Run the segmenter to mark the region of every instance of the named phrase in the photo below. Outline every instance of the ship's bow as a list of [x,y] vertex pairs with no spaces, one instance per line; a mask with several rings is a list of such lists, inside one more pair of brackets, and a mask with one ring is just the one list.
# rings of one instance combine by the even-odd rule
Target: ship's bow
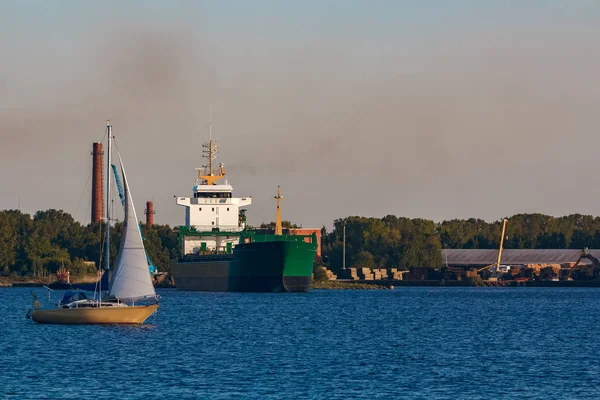
[[252,242],[239,244],[236,248],[234,260],[231,264],[229,274],[229,286],[231,291],[256,292],[308,292],[310,288],[313,265],[316,253],[316,247],[314,243],[306,242],[295,236],[281,236],[269,235],[269,237],[254,237]]

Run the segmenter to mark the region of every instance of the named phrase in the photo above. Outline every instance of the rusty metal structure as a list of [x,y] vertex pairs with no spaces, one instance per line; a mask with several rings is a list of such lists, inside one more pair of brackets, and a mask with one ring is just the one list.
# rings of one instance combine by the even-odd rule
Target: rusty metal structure
[[93,145],[93,149],[92,153],[93,159],[92,184],[91,219],[92,223],[98,223],[102,221],[104,217],[103,210],[103,153],[102,143],[96,141]]
[[153,206],[153,202],[149,201],[146,204],[146,208],[145,212],[146,216],[146,225],[151,227],[154,223],[154,216],[155,212]]

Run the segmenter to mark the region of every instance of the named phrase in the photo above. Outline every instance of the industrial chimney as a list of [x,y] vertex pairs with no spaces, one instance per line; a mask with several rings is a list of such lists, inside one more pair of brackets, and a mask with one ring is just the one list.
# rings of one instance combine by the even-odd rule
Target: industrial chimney
[[103,156],[102,143],[98,142],[93,143],[93,150],[92,154],[93,158],[92,185],[91,219],[92,223],[98,223],[102,221],[104,216],[103,211]]
[[146,208],[145,212],[146,216],[146,225],[151,227],[154,223],[154,216],[155,212],[153,208],[153,202],[149,201],[146,204]]

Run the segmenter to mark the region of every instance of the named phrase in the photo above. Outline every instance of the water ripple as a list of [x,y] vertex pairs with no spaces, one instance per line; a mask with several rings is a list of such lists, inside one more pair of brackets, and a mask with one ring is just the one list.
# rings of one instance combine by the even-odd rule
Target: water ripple
[[46,326],[24,319],[31,302],[30,289],[0,289],[0,314],[4,318],[0,330],[0,398],[13,399],[151,398],[170,399],[271,399],[292,398],[315,399],[478,399],[501,398],[535,399],[600,398],[599,332],[596,321],[600,311],[600,290],[588,288],[401,288],[391,291],[314,291],[308,294],[252,294],[161,291],[162,306],[147,326]]

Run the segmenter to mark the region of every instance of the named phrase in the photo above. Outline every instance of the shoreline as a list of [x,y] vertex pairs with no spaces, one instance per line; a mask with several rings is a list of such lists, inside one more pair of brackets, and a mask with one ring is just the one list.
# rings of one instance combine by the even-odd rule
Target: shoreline
[[388,290],[394,287],[390,285],[386,285],[378,283],[357,283],[353,282],[333,281],[311,281],[311,289],[323,289],[327,290],[331,289],[356,290]]
[[[313,281],[311,283],[311,289],[324,290],[388,290],[401,287],[510,287],[553,287],[557,288],[574,287],[600,287],[600,280],[564,281],[531,281],[527,282],[505,281],[490,281],[484,280],[480,282],[460,281],[439,281],[435,280],[413,281],[376,280],[372,281],[329,280],[325,281]],[[21,287],[40,287],[47,286],[55,281],[47,278],[18,277],[16,278],[6,277],[0,277],[0,288]],[[175,287],[169,275],[164,273],[153,285],[157,288],[173,288]],[[97,282],[96,276],[86,276],[79,278],[72,279],[72,283],[82,283],[87,284]]]
[[[39,278],[23,276],[14,277],[0,276],[0,288],[15,287],[41,287],[50,285],[56,281],[56,277],[52,275],[49,277]],[[162,273],[154,277],[153,283],[156,288],[169,288],[174,286],[171,276],[167,273]],[[80,277],[75,277],[70,280],[70,283],[75,284],[92,284],[96,282],[100,279],[101,275],[87,275]]]
[[[54,278],[47,278],[19,277],[15,278],[7,277],[0,277],[0,288],[15,287],[40,287],[47,286],[52,283],[57,279]],[[81,278],[75,278],[70,282],[79,284],[84,283],[84,284],[93,283],[97,281],[97,277],[93,276],[85,276]]]

